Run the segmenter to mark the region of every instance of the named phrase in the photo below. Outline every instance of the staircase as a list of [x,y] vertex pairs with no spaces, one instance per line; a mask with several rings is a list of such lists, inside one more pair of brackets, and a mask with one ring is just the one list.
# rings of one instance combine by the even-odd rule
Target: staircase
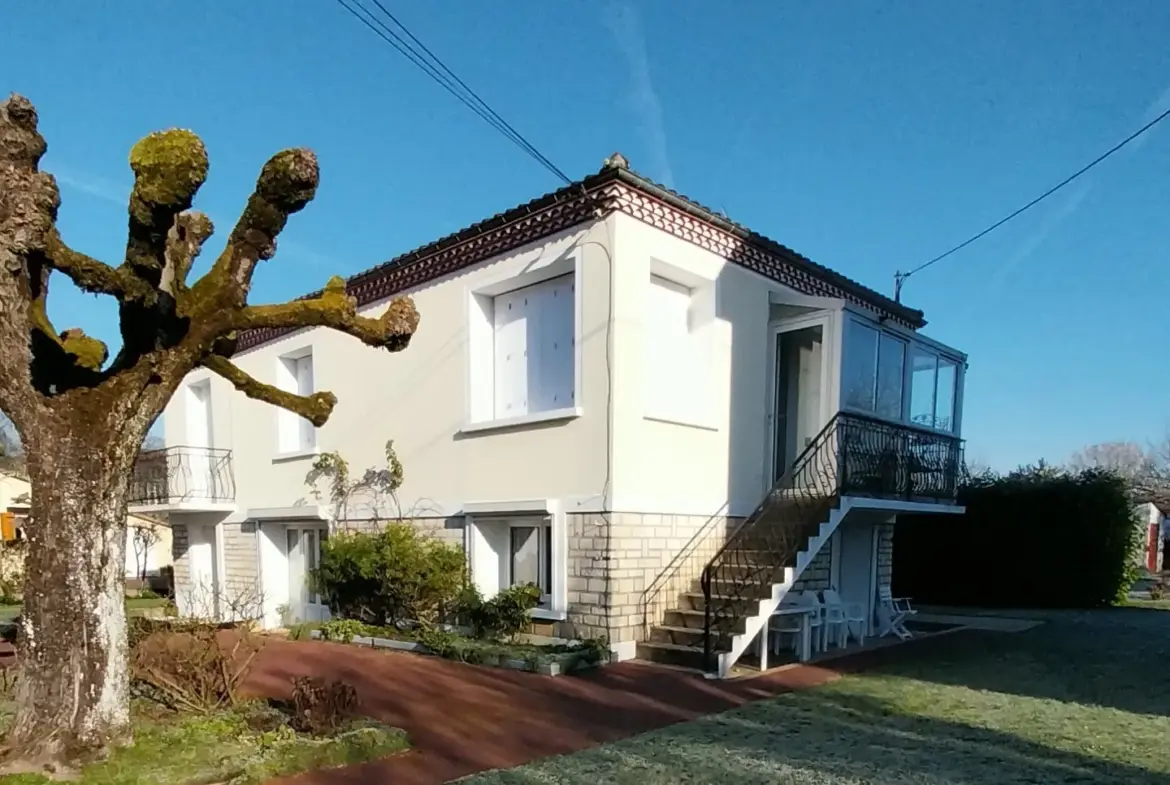
[[644,642],[638,644],[638,658],[699,669],[722,678],[758,638],[767,621],[852,508],[854,496],[953,500],[962,446],[957,439],[926,436],[895,425],[852,414],[837,413],[804,450],[751,514],[733,531],[674,606],[666,610],[662,622],[651,627]]

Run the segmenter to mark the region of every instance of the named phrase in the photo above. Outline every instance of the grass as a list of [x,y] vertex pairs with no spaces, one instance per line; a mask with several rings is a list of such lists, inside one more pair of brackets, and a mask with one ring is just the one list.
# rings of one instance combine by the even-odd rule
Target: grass
[[733,782],[739,785],[953,785],[975,783],[1013,785],[1170,785],[1170,679],[1164,665],[1170,655],[1170,612],[1136,607],[1090,612],[1045,612],[1046,624],[1022,634],[964,632],[901,652],[895,663],[815,689],[768,700],[582,752],[466,779],[462,785],[626,785],[662,785]]
[[[162,597],[152,598],[127,597],[125,602],[127,611],[131,616],[136,611],[140,612],[146,610],[165,607],[171,602],[167,599]],[[0,606],[0,623],[13,621],[21,612],[21,604],[8,604]]]
[[[257,732],[242,710],[203,717],[197,716],[160,718],[155,714],[145,713],[137,719],[134,745],[114,751],[107,760],[85,766],[77,782],[83,785],[204,785],[215,782],[248,785],[316,769],[347,765],[385,757],[408,748],[405,736],[400,730],[368,722],[356,724],[334,737],[317,739],[295,734],[286,726],[277,731]],[[51,781],[38,774],[0,776],[0,785],[42,785]]]

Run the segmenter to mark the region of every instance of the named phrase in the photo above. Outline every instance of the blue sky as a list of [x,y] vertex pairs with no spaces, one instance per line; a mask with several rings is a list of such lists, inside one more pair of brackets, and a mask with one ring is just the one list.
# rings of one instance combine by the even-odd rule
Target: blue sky
[[[894,269],[915,266],[969,236],[1078,168],[1170,105],[1170,2],[1058,2],[736,2],[734,15],[695,0],[631,2],[383,2],[559,167],[575,177],[594,171],[611,151],[622,150],[635,168],[870,286],[889,293]],[[150,130],[181,125],[198,131],[209,147],[213,168],[196,204],[216,220],[221,244],[267,157],[283,147],[310,146],[319,154],[323,172],[318,197],[283,234],[279,253],[257,276],[254,301],[284,300],[319,286],[332,273],[351,274],[555,187],[557,182],[332,2],[51,2],[6,4],[0,38],[2,89],[19,91],[36,102],[50,147],[44,163],[62,184],[61,228],[72,245],[115,261],[123,247],[129,147]],[[1170,331],[1166,302],[1170,287],[1170,127],[1168,122],[1032,212],[908,282],[903,300],[928,312],[928,334],[970,353],[964,428],[969,457],[1004,468],[1041,457],[1059,461],[1084,444],[1117,439],[1158,440],[1170,423],[1163,369]],[[113,343],[117,332],[113,303],[78,293],[56,280],[50,311],[58,327],[79,326]]]

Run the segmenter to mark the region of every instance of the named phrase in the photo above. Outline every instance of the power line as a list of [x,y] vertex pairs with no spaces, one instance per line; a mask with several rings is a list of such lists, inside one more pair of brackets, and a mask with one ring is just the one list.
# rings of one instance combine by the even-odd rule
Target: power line
[[895,301],[900,301],[900,297],[902,286],[906,279],[946,258],[973,243],[1034,206],[1066,186],[1126,146],[1170,115],[1169,108],[1148,123],[1080,169],[1026,204],[954,247],[905,273],[899,272],[895,273]]
[[414,45],[406,40],[357,0],[351,0],[353,7],[345,0],[336,0],[342,7],[431,78],[477,115],[553,174],[568,184],[574,182],[494,110],[427,47],[378,0],[372,0],[387,18],[401,29]]

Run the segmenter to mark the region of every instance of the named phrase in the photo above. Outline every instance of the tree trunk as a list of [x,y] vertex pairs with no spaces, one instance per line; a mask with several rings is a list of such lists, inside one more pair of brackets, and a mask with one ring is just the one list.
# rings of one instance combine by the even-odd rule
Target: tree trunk
[[67,438],[29,451],[31,501],[23,608],[20,619],[18,648],[19,668],[15,719],[7,740],[4,769],[68,770],[68,765],[103,753],[111,745],[129,741],[129,688],[124,586],[127,486],[132,457],[106,443],[98,450],[79,448]]

